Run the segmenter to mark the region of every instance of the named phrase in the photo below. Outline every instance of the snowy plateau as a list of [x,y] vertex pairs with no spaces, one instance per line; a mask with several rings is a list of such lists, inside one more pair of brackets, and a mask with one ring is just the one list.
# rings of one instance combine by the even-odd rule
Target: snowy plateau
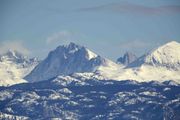
[[180,43],[173,41],[154,49],[138,58],[135,55],[127,53],[122,57],[119,58],[116,63],[93,52],[85,47],[72,43],[68,45],[59,46],[54,50],[50,52],[44,60],[40,61],[35,58],[30,59],[22,55],[16,51],[8,51],[7,53],[0,55],[0,119],[5,120],[107,120],[180,120]]

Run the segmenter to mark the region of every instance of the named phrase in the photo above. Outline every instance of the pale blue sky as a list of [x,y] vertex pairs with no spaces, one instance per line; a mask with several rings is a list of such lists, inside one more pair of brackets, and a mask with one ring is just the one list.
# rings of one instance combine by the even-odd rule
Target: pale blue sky
[[22,51],[30,51],[30,56],[38,56],[42,58],[48,55],[49,50],[55,49],[58,45],[67,43],[71,41],[85,46],[103,56],[114,60],[127,51],[131,51],[135,53],[139,56],[153,48],[172,40],[180,42],[180,0],[0,0],[0,50],[3,51],[9,46]]

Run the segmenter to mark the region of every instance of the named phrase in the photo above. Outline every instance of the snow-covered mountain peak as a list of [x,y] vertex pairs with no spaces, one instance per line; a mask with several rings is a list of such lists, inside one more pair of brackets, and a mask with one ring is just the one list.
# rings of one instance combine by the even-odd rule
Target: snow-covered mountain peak
[[179,55],[180,51],[179,53],[180,45],[180,43],[179,43],[175,41],[170,41],[172,42],[169,42],[153,50],[149,53],[147,54],[152,54],[157,57],[160,56],[158,57],[165,56],[166,54],[167,57],[166,58],[171,56],[171,58],[175,59],[179,59],[180,53]]
[[0,56],[0,60],[2,61],[6,61],[18,63],[21,63],[27,60],[28,59],[27,56],[24,55],[17,51],[9,50],[7,52],[1,55]]
[[171,42],[170,42],[162,46],[161,46],[153,51],[148,55],[146,56],[145,61],[145,62],[153,65],[157,65],[164,66],[177,69],[180,69],[180,43],[173,41]]
[[174,70],[180,69],[180,43],[173,41],[171,42],[170,42],[157,48],[158,49],[155,49],[148,53],[144,55],[128,66],[132,67],[136,67],[142,65],[150,65],[155,66],[166,67],[172,69],[176,69]]
[[82,47],[82,46],[76,44],[72,42],[71,42],[67,45],[61,45],[56,48],[57,52],[59,50],[65,49],[63,50],[69,51],[67,52],[71,54],[72,52],[72,54],[77,51],[83,48]]
[[28,64],[35,64],[33,63],[37,64],[39,62],[38,58],[34,57],[35,58],[30,58],[27,56],[17,51],[13,50],[8,50],[8,51],[2,54],[0,54],[0,62],[4,62],[18,64],[25,64],[23,65]]
[[77,51],[77,50],[82,48],[83,47],[72,42],[68,45],[66,45],[66,48],[70,50],[68,51]]
[[54,53],[58,53],[62,52],[64,56],[64,58],[67,58],[69,56],[81,53],[81,55],[83,55],[89,60],[98,56],[99,55],[97,55],[93,52],[85,47],[79,45],[72,42],[71,43],[67,45],[59,46],[55,49],[56,50],[52,52]]
[[37,58],[31,58],[31,59],[17,51],[10,50],[5,53],[0,55],[0,86],[5,86],[19,83],[26,82],[23,78],[22,80],[23,77],[30,73],[30,72],[39,62]]
[[38,65],[29,75],[24,78],[28,80],[29,81],[36,81],[47,80],[51,78],[55,77],[59,75],[68,75],[74,73],[94,72],[95,71],[101,66],[107,66],[111,67],[111,65],[117,64],[115,63],[113,64],[113,62],[98,55],[97,55],[85,47],[78,45],[74,43],[70,43],[69,45],[65,45],[57,47],[55,50],[50,52],[47,58]]
[[178,46],[179,46],[180,43],[176,41],[171,41],[169,42],[162,46],[165,46],[163,47],[168,46],[175,46],[173,47]]
[[20,55],[17,51],[9,50],[3,55],[7,55],[9,57],[19,57]]

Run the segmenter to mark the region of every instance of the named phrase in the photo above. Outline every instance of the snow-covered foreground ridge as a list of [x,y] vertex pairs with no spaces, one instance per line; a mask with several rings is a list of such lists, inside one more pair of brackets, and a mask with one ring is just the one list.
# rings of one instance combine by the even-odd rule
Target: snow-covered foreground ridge
[[135,80],[140,82],[149,81],[156,80],[154,81],[159,81],[172,80],[180,83],[180,43],[172,41],[153,50],[140,57],[132,63],[131,63],[126,66],[122,64],[117,64],[112,61],[102,57],[94,53],[88,49],[82,46],[71,43],[69,45],[61,46],[57,47],[54,51],[51,51],[46,59],[39,64],[30,74],[25,77],[25,79],[31,82],[35,82],[45,80],[61,75],[69,75],[75,73],[81,73],[82,77],[91,77],[93,78],[99,76],[100,80],[110,79],[115,80]]
[[179,120],[180,116],[180,86],[173,81],[159,82],[149,82],[123,81],[107,80],[105,81],[93,79],[80,79],[78,75],[71,76],[60,76],[54,79],[39,82],[31,83],[27,83],[19,84],[8,87],[0,87],[0,119],[4,120],[49,120],[53,119],[64,120],[109,120],[113,119],[122,120],[163,120]]

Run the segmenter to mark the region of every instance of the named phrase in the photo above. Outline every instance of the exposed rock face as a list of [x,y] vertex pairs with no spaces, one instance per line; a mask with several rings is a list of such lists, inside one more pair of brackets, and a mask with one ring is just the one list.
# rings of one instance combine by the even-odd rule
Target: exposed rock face
[[123,57],[121,57],[117,59],[117,63],[124,64],[126,66],[131,63],[137,59],[136,55],[130,52],[126,52]]
[[111,63],[111,61],[101,57],[97,55],[91,51],[86,48],[82,46],[77,45],[73,43],[71,43],[68,45],[60,46],[55,49],[55,50],[50,52],[47,58],[38,65],[30,74],[25,77],[25,79],[31,82],[35,82],[49,79],[55,77],[59,75],[68,75],[77,72],[93,72],[100,66],[107,66],[110,61]]

